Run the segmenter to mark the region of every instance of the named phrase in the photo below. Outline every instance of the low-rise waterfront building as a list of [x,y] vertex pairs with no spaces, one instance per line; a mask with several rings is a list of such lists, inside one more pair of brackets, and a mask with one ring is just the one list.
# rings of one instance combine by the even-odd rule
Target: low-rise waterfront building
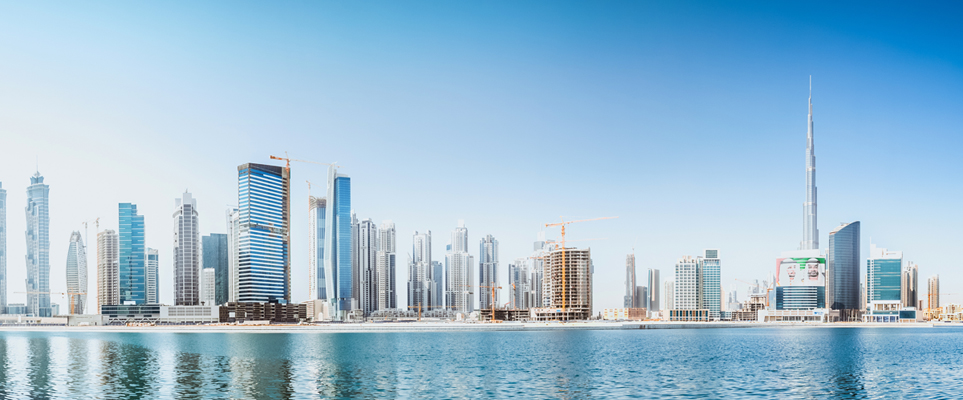
[[628,320],[641,321],[646,319],[647,311],[645,308],[609,308],[603,310],[602,317],[603,320]]
[[265,321],[273,323],[295,323],[306,321],[309,317],[307,310],[307,304],[303,303],[297,304],[261,303],[242,303],[230,302],[225,305],[220,307],[220,322],[225,323],[243,323],[249,321]]
[[218,306],[173,306],[154,304],[140,304],[138,305],[102,305],[100,310],[106,325],[150,324],[161,325],[187,325],[217,323],[220,318],[220,311]]

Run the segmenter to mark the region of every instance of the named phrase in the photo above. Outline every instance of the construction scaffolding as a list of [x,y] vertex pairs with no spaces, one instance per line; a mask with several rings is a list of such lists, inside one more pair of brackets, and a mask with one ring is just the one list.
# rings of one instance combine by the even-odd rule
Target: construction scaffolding
[[590,249],[562,248],[557,248],[545,255],[544,274],[545,284],[550,294],[551,306],[534,309],[535,319],[539,321],[554,321],[587,320],[592,316],[592,266]]

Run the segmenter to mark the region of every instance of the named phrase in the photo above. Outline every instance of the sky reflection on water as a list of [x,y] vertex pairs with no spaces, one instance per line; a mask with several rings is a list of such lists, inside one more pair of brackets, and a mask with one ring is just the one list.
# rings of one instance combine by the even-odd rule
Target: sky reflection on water
[[616,331],[381,333],[345,334],[153,333],[40,332],[0,331],[0,398],[388,398],[411,397],[452,398],[508,397],[539,398],[679,397],[846,398],[956,398],[963,386],[960,356],[963,352],[963,329],[748,328],[743,329]]

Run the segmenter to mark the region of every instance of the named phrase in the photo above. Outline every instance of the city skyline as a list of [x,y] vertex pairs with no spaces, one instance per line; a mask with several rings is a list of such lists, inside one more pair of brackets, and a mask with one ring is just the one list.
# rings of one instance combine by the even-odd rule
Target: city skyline
[[[523,33],[514,46],[501,36],[485,39],[466,28],[451,28],[453,36],[517,54],[531,49],[544,49],[520,58],[522,65],[498,58],[469,69],[477,55],[463,52],[443,57],[453,42],[428,43],[414,48],[424,60],[401,58],[385,43],[386,32],[376,30],[357,40],[368,45],[355,55],[323,42],[310,42],[343,62],[320,70],[358,84],[373,71],[346,72],[360,57],[383,54],[408,73],[432,62],[452,62],[453,71],[425,89],[432,96],[447,92],[444,85],[480,95],[456,97],[474,106],[462,108],[429,101],[395,75],[374,70],[374,81],[388,86],[382,91],[362,85],[362,99],[336,104],[351,91],[331,78],[307,81],[315,92],[335,93],[315,99],[295,90],[290,112],[226,89],[231,77],[201,85],[199,95],[214,105],[231,93],[242,99],[197,112],[166,102],[192,92],[179,84],[167,89],[142,83],[154,97],[146,101],[103,79],[98,59],[65,51],[57,54],[82,66],[76,73],[103,86],[103,96],[84,83],[68,82],[61,93],[41,82],[51,71],[27,67],[48,65],[49,54],[30,54],[13,45],[15,63],[8,67],[0,128],[6,140],[0,161],[0,180],[7,192],[8,303],[24,303],[22,262],[26,181],[36,168],[36,157],[51,189],[51,292],[66,291],[62,272],[70,233],[100,216],[102,229],[118,230],[117,203],[134,202],[146,220],[146,245],[160,250],[161,302],[173,303],[168,200],[189,186],[200,201],[201,234],[225,233],[224,209],[236,203],[233,166],[249,162],[268,163],[267,155],[291,151],[292,156],[319,161],[339,159],[352,179],[353,211],[374,221],[394,220],[401,250],[410,248],[410,232],[430,229],[444,236],[456,220],[465,219],[475,241],[488,233],[499,238],[501,277],[512,259],[527,255],[543,223],[556,221],[559,215],[585,217],[620,215],[621,219],[572,227],[571,238],[608,238],[592,244],[596,310],[621,304],[625,254],[635,245],[639,269],[671,270],[677,257],[704,248],[719,248],[727,255],[720,282],[726,287],[737,279],[765,278],[772,270],[772,256],[799,244],[799,205],[809,74],[817,91],[820,132],[820,243],[825,251],[829,230],[843,221],[862,221],[861,267],[865,264],[869,241],[906,252],[925,276],[940,275],[946,288],[963,285],[963,276],[941,262],[940,251],[959,242],[960,215],[951,211],[960,189],[947,184],[962,168],[949,149],[957,147],[961,80],[959,50],[944,47],[955,37],[935,37],[934,29],[913,25],[899,34],[861,35],[868,27],[835,19],[817,19],[815,30],[801,36],[793,24],[816,14],[816,10],[792,17],[795,7],[771,5],[753,13],[734,8],[735,20],[757,28],[766,17],[789,23],[775,33],[801,55],[780,54],[752,68],[749,53],[772,44],[732,28],[714,43],[740,45],[734,55],[723,55],[718,73],[696,65],[693,54],[721,55],[682,36],[688,13],[669,6],[624,9],[625,14],[638,16],[638,9],[667,14],[680,28],[657,25],[647,29],[670,34],[685,52],[655,47],[653,57],[679,57],[677,75],[631,56],[643,48],[615,39],[623,21],[612,12],[602,18],[615,26],[570,42],[538,47],[541,39],[511,20],[507,32]],[[324,168],[292,166],[292,282],[307,281],[306,179],[323,181]],[[564,63],[576,60],[565,48],[586,52],[597,44],[599,58],[641,63],[641,72],[614,71],[601,62]],[[228,46],[224,57],[175,52],[172,62],[206,61],[200,76],[242,56]],[[661,155],[679,148],[720,154],[713,164],[676,165]],[[494,139],[457,157],[442,151],[443,137],[459,145],[474,143],[470,135],[498,131]],[[169,76],[123,56],[116,64],[132,68],[124,83]],[[409,26],[419,18],[404,12],[385,21],[411,40],[422,37]],[[132,35],[137,43],[182,42],[169,36],[171,20],[160,16],[160,36]],[[565,181],[584,181],[588,193],[564,202],[556,186]],[[140,33],[136,27],[106,21],[77,9],[81,25],[97,23],[125,32]],[[258,64],[275,73],[297,63],[292,51],[281,48],[278,64]],[[486,183],[499,196],[457,191],[458,181]],[[677,198],[674,193],[699,186],[713,191],[714,198]],[[200,37],[219,45],[235,43],[217,34],[232,30],[220,24]],[[552,22],[576,20],[568,14],[527,20],[554,33]],[[878,182],[898,182],[901,189],[884,197],[870,195]],[[582,97],[624,103],[607,112],[578,101]],[[514,94],[508,104],[532,115],[514,113],[489,101],[492,96]],[[550,156],[569,151],[574,142],[586,146],[582,160]],[[398,305],[405,304],[406,267],[398,268]],[[3,30],[32,31],[29,14],[21,21],[9,21]],[[272,121],[236,115],[263,107]],[[126,48],[123,42],[109,40],[98,49],[108,52]],[[307,285],[293,285],[292,299],[306,299]],[[239,47],[263,55],[274,54],[255,43]],[[844,54],[843,47],[863,50],[860,62]],[[282,98],[284,93],[254,85],[244,87]],[[842,31],[842,41],[827,41],[825,29]],[[492,163],[491,150],[505,159],[526,160],[518,163]],[[193,135],[197,148],[171,150]],[[557,86],[569,78],[599,84]],[[515,10],[518,16],[535,15],[536,5]],[[464,82],[477,74],[490,89]],[[139,7],[118,10],[137,21]],[[435,240],[433,253],[444,255],[444,240]],[[418,107],[438,109],[450,115],[420,113]],[[254,69],[228,69],[242,76],[254,76]],[[505,125],[480,117],[486,113],[506,120]],[[462,18],[454,6],[439,12]],[[136,100],[123,105],[106,94]],[[604,73],[614,74],[614,81],[591,78]],[[168,107],[163,119],[149,109]],[[905,43],[930,38],[922,48]],[[735,26],[714,18],[715,28]],[[542,71],[530,84],[514,86]],[[386,121],[367,119],[372,110]],[[331,16],[344,16],[347,10],[333,9]],[[895,25],[894,11],[882,20]],[[694,76],[699,91],[685,83]],[[856,11],[844,5],[842,16]],[[499,17],[482,13],[487,22]],[[64,307],[64,298],[50,299]]]

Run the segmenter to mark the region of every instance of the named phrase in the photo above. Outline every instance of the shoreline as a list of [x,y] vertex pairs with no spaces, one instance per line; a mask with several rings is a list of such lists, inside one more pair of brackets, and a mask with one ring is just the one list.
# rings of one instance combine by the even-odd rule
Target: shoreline
[[783,323],[735,322],[603,322],[588,321],[590,322],[490,323],[442,322],[370,323],[349,323],[294,325],[170,325],[148,326],[8,326],[0,325],[0,332],[26,332],[129,333],[300,333],[304,334],[319,333],[368,333],[413,332],[478,332],[600,330],[700,329],[779,328],[914,328],[963,327],[963,324],[955,324],[924,322],[914,323]]

